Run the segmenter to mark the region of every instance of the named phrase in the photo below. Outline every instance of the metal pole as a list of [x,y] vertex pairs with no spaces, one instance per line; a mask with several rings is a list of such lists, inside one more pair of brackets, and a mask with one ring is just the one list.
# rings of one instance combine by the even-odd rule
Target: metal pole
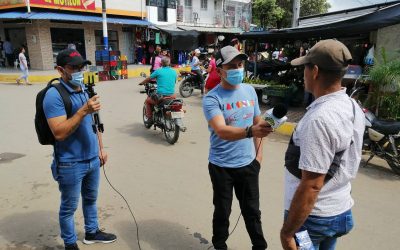
[[293,28],[298,26],[298,22],[300,14],[300,0],[294,0],[293,5],[293,11],[292,28]]
[[26,0],[27,8],[28,13],[31,13],[30,2],[30,0]]
[[107,21],[106,10],[106,0],[102,0],[102,9],[103,27],[103,33],[104,49],[108,51],[109,50],[108,35]]
[[255,57],[254,64],[254,68],[253,73],[255,79],[257,75],[257,68],[258,52],[258,39],[256,39],[255,42]]

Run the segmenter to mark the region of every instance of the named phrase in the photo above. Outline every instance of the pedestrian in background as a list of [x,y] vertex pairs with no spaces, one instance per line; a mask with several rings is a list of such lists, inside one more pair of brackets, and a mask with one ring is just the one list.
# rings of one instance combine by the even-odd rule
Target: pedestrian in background
[[214,51],[211,55],[211,57],[209,65],[207,69],[208,75],[205,86],[205,92],[206,94],[216,86],[220,83],[221,80],[219,75],[218,75],[216,66],[215,57],[216,53]]
[[[304,71],[305,89],[313,94],[317,98],[307,109],[306,113],[298,124],[289,144],[285,157],[285,196],[284,201],[285,221],[280,234],[282,247],[286,250],[297,250],[295,238],[299,241],[306,238],[307,233],[316,250],[334,250],[338,238],[348,233],[353,227],[352,207],[354,203],[351,193],[351,180],[355,178],[360,164],[363,138],[365,128],[364,115],[359,106],[346,93],[346,89],[341,87],[341,81],[352,57],[347,47],[339,41],[333,40],[324,40],[316,44],[307,55],[296,59],[290,63],[294,66],[305,65]],[[296,238],[296,233],[301,236]]]
[[200,83],[201,93],[203,96],[204,92],[204,80],[200,66],[201,66],[201,63],[198,57],[199,57],[201,53],[199,49],[196,49],[193,54],[190,65],[191,67],[191,71],[196,74],[196,77]]
[[14,67],[14,50],[13,46],[9,40],[8,37],[3,44],[3,47],[8,64],[10,67]]
[[28,66],[27,60],[25,54],[25,49],[26,48],[22,47],[19,49],[19,53],[18,57],[20,68],[22,72],[22,74],[20,77],[16,79],[16,83],[19,84],[21,83],[21,79],[24,79],[26,84],[31,85],[28,78],[29,77]]

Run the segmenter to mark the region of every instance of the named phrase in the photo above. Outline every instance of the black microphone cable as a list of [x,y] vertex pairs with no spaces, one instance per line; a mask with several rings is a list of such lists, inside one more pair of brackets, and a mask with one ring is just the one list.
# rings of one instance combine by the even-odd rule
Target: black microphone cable
[[[139,249],[139,250],[143,250],[141,248],[139,236],[139,227],[137,221],[131,208],[128,202],[124,196],[112,185],[106,173],[105,168],[105,164],[104,162],[102,166],[103,168],[103,172],[106,179],[110,187],[123,199],[129,210],[131,215],[132,216],[136,226],[136,230],[137,242]],[[102,152],[100,149],[100,154],[102,159],[104,159],[103,156]],[[99,139],[98,135],[97,135],[99,143],[100,143],[100,139]]]
[[[100,165],[100,167],[103,167],[103,172],[107,182],[112,189],[121,197],[127,206],[133,219],[135,223],[136,227],[137,244],[139,248],[139,250],[143,250],[141,248],[139,234],[139,226],[135,217],[133,211],[130,206],[126,198],[113,186],[106,173],[105,167],[105,162],[103,162],[103,165]],[[95,133],[98,141],[99,147],[100,149],[100,141],[98,128],[96,127]],[[104,157],[102,152],[103,151],[99,149],[100,153],[100,158],[101,156],[100,163],[101,164],[102,164],[102,160]],[[92,123],[96,122],[95,121],[95,120],[92,113],[91,115],[92,119]],[[86,97],[86,95],[84,95],[87,103],[88,99]],[[81,98],[80,94],[79,97]]]

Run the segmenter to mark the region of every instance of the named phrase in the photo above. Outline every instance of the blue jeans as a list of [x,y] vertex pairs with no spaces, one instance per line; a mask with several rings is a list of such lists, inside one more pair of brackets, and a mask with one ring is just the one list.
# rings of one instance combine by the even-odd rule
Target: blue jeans
[[[310,215],[306,220],[302,226],[299,231],[307,230],[312,241],[314,246],[315,250],[334,250],[336,246],[337,238],[342,236],[350,232],[354,224],[351,209],[345,212],[336,216],[326,217],[322,217]],[[284,219],[286,220],[288,213],[287,209],[285,212]]]
[[80,195],[82,195],[82,205],[84,217],[85,229],[85,233],[94,233],[98,228],[97,208],[96,203],[98,195],[99,180],[100,174],[100,161],[98,157],[95,157],[90,160],[75,162],[71,162],[65,163],[59,162],[58,167],[53,161],[52,170],[53,178],[58,182],[61,195],[61,202],[59,214],[59,220],[61,232],[61,236],[65,244],[74,244],[77,240],[74,223],[74,214],[78,206]]

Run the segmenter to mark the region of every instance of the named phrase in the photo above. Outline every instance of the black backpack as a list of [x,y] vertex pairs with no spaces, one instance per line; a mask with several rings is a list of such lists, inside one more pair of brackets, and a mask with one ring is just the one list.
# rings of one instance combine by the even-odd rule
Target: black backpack
[[[67,118],[71,117],[72,109],[72,104],[69,93],[63,85],[59,82],[59,78],[54,78],[48,83],[46,87],[39,92],[36,97],[36,112],[34,121],[35,123],[35,127],[38,138],[40,144],[45,145],[54,145],[56,140],[48,124],[43,108],[43,101],[45,96],[47,92],[50,88],[55,87],[61,95],[67,114]],[[58,82],[53,84],[56,80]]]

